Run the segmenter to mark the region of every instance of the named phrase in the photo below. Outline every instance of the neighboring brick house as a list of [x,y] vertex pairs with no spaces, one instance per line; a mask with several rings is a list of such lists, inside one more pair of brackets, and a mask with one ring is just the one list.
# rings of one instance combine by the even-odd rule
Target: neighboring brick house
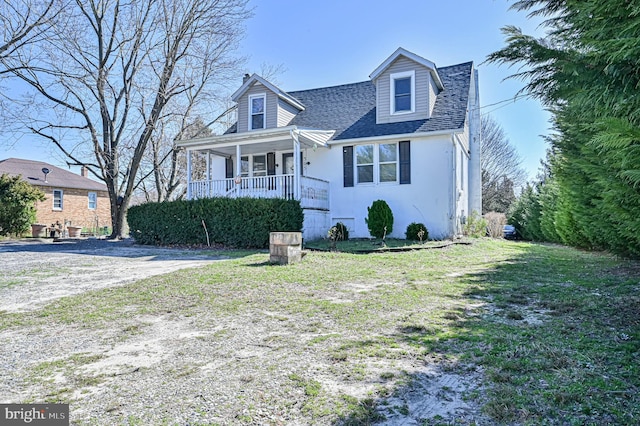
[[[21,159],[10,158],[0,161],[0,175],[5,174],[12,176],[20,175],[27,182],[43,191],[46,197],[45,201],[36,203],[37,215],[36,222],[45,225],[50,226],[56,222],[63,226],[77,226],[91,232],[96,232],[106,226],[111,227],[110,203],[106,186],[87,177],[87,172],[84,167],[79,175],[43,162]],[[48,170],[46,177],[43,168]]]

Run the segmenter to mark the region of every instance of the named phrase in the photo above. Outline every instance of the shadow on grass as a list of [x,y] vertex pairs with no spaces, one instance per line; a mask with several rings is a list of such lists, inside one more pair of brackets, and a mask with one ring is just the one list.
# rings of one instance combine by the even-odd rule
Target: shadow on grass
[[454,278],[465,288],[460,296],[450,296],[460,308],[443,312],[439,321],[430,323],[406,321],[397,324],[396,342],[422,350],[424,370],[403,375],[402,384],[394,389],[393,393],[363,400],[360,405],[334,423],[338,425],[403,424],[531,424],[638,424],[640,415],[640,276],[637,262],[617,260],[607,255],[588,253],[558,246],[521,244],[518,252],[495,265]]

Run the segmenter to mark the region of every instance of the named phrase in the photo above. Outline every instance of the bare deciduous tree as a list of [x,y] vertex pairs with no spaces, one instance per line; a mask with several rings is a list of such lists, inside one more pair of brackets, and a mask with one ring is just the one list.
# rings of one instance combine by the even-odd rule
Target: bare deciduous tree
[[[46,2],[31,0],[1,0],[0,5],[0,65],[5,65],[1,59],[12,57],[19,50],[23,50],[27,46],[39,42],[46,33],[49,28],[50,21],[57,15],[61,8],[62,4],[56,4],[56,0],[50,0]],[[0,75],[10,73],[12,69],[8,69],[4,66],[0,66]]]
[[515,199],[514,188],[525,183],[527,176],[522,166],[522,161],[515,148],[506,136],[503,129],[491,116],[486,115],[481,118],[481,129],[483,137],[481,152],[482,196],[483,213],[491,211],[506,212],[510,205]]
[[92,173],[106,183],[109,192],[112,214],[113,238],[121,237],[128,203],[141,178],[150,171],[143,168],[143,159],[149,143],[172,125],[179,129],[178,121],[169,119],[181,105],[195,104],[200,94],[215,91],[214,81],[226,70],[237,65],[237,60],[231,56],[241,35],[243,21],[248,17],[247,0],[147,0],[136,2],[121,2],[117,0],[74,0],[51,21],[46,36],[26,50],[17,49],[3,59],[5,67],[34,90],[25,100],[29,104],[23,111],[24,125],[34,133],[50,141],[69,159],[70,164],[87,165]]

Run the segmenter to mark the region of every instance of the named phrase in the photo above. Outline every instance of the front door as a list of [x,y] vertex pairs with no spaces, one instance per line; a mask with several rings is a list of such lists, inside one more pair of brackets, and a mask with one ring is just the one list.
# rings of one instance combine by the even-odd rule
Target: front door
[[284,153],[283,155],[282,153],[283,163],[283,174],[287,174],[292,175],[294,172],[294,168],[293,153]]

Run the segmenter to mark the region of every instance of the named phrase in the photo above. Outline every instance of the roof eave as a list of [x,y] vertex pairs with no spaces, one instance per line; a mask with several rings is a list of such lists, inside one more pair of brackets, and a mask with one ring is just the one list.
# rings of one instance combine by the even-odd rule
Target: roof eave
[[376,136],[365,137],[345,139],[332,140],[328,142],[328,145],[334,145],[352,143],[367,141],[380,141],[389,140],[412,139],[423,137],[429,137],[458,134],[460,133],[464,133],[465,129],[463,127],[458,129],[451,129],[423,132],[416,132],[401,134],[395,134]]
[[255,131],[235,133],[208,137],[183,141],[180,141],[176,144],[187,149],[195,149],[209,145],[218,144],[236,144],[257,143],[284,138],[289,138],[293,132],[316,144],[324,146],[328,146],[327,141],[335,134],[335,130],[326,130],[305,128],[301,128],[297,126],[288,126]]

